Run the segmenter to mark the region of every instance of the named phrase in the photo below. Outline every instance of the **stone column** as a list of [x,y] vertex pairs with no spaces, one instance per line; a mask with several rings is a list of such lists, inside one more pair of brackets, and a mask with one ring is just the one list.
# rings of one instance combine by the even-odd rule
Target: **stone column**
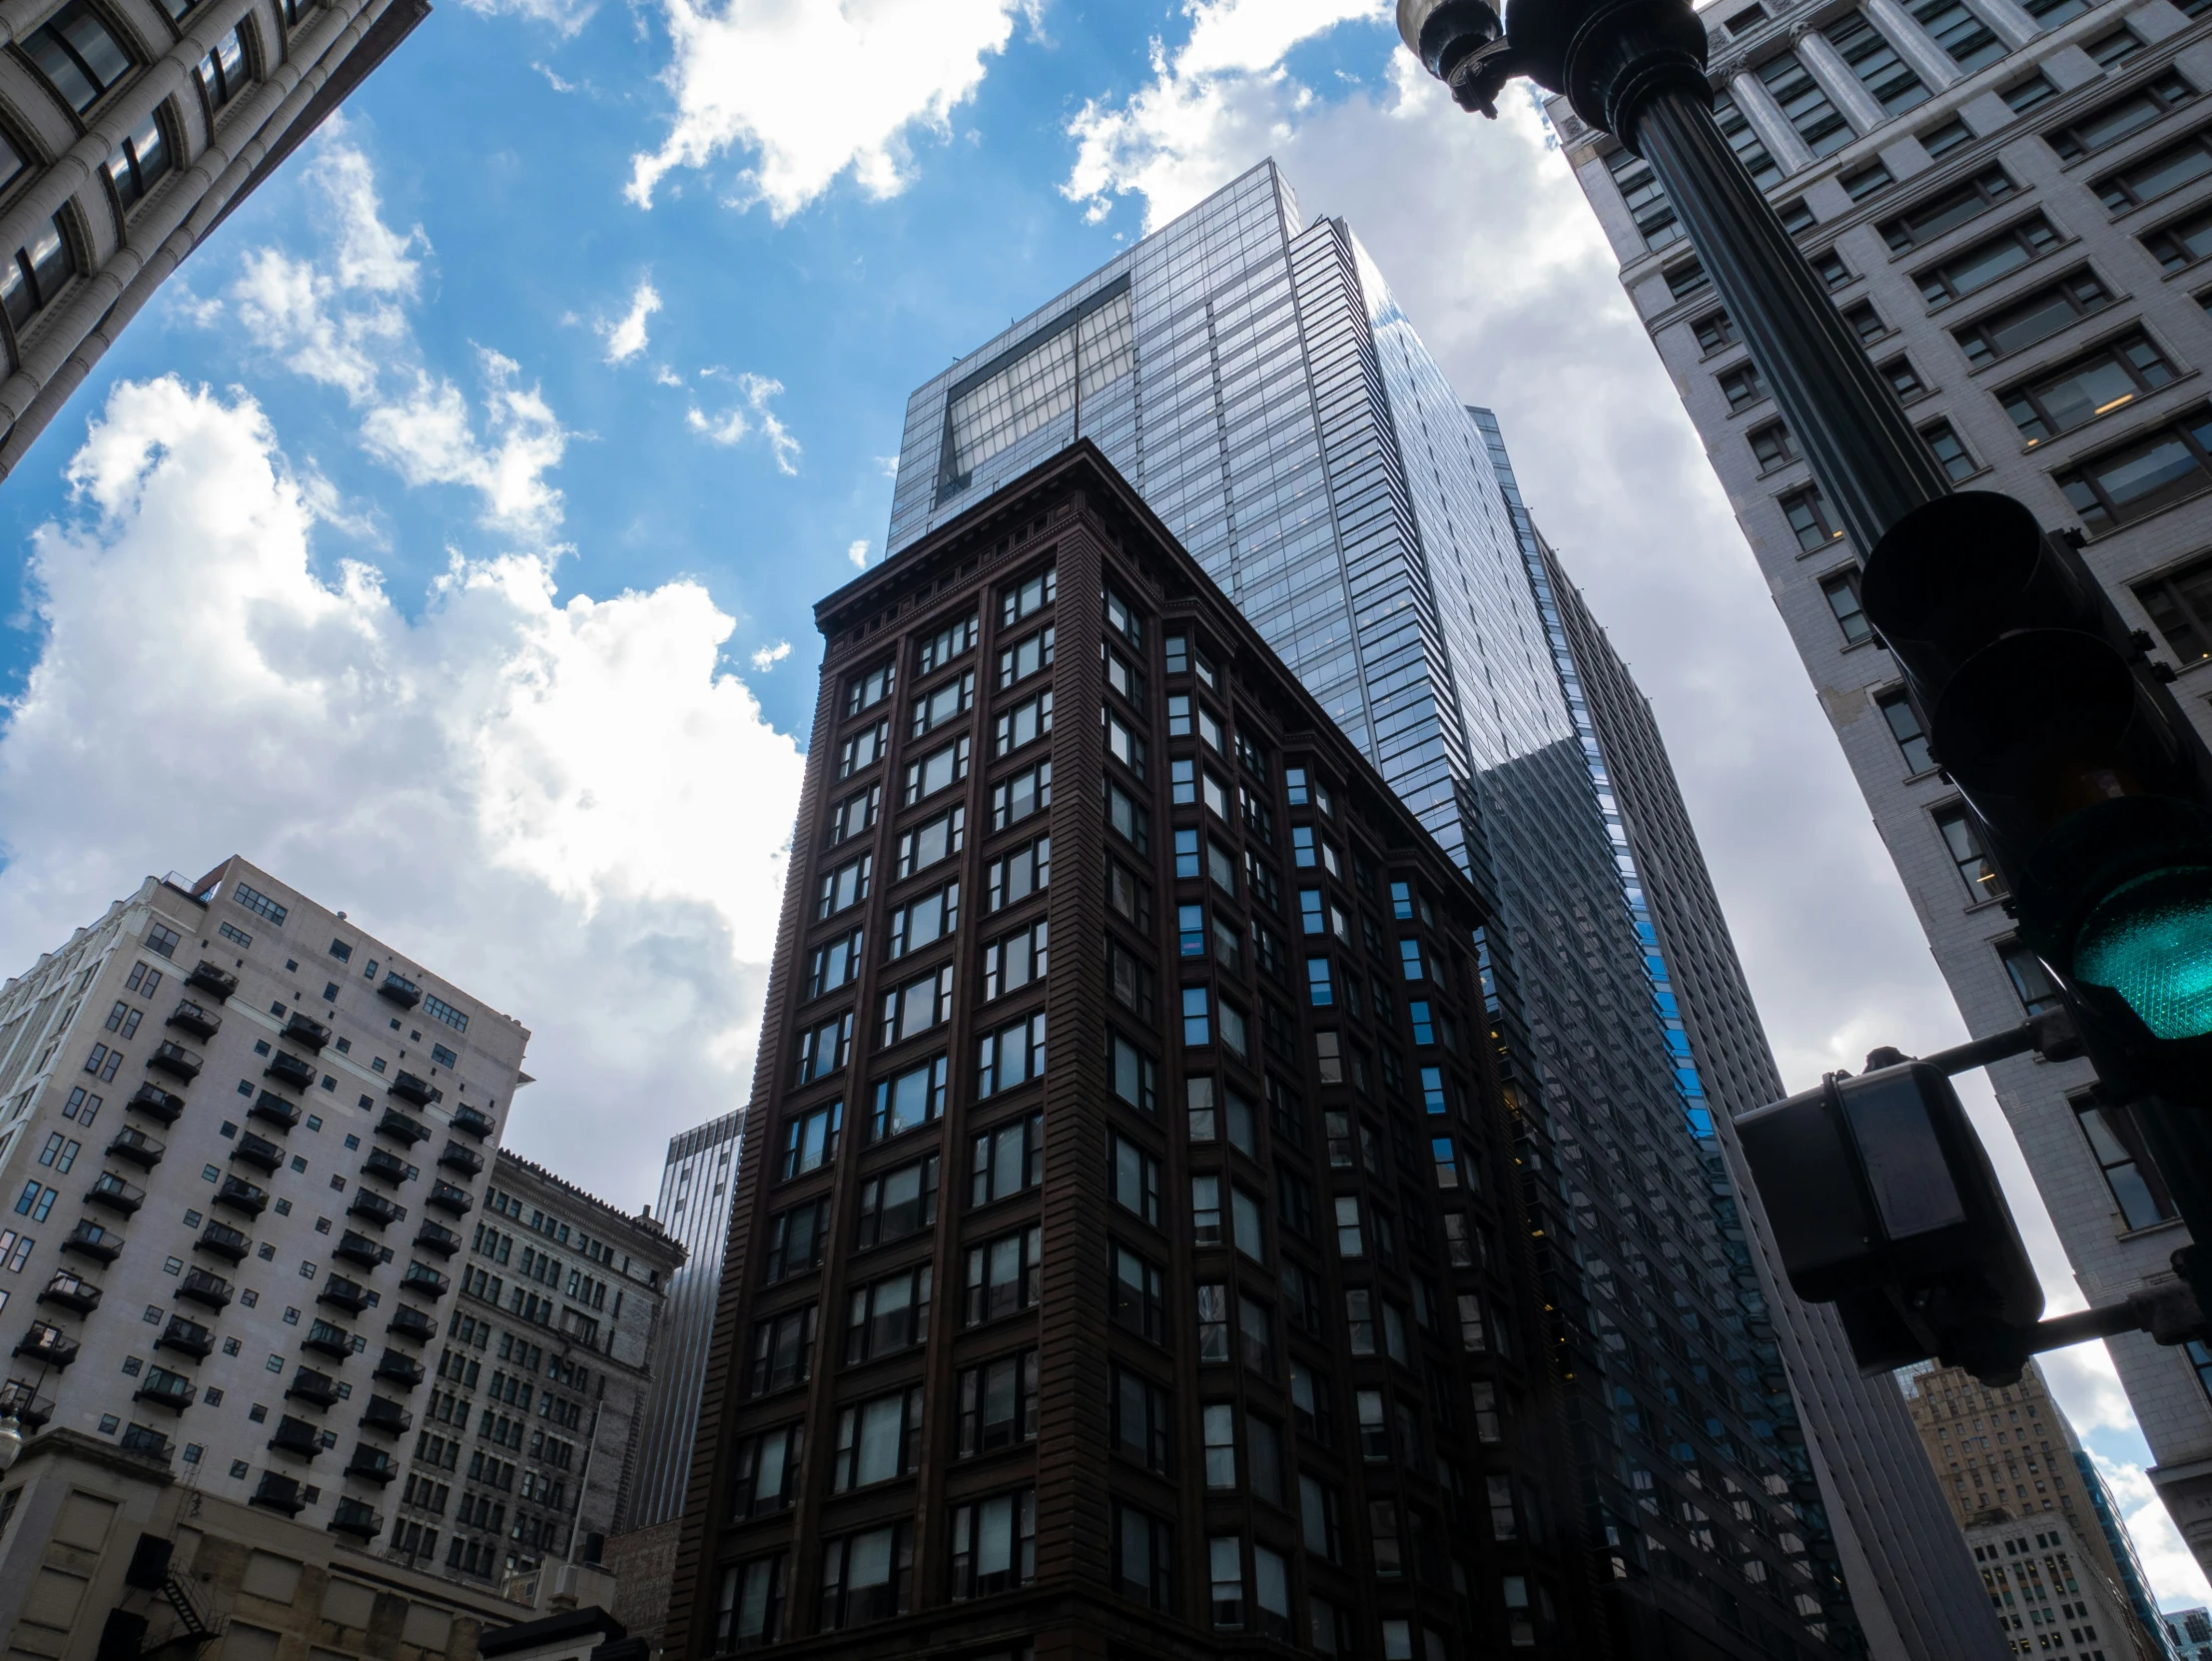
[[1889,117],[1823,34],[1809,27],[1793,33],[1793,43],[1806,67],[1860,137],[1887,122]]
[[1795,174],[1811,166],[1815,159],[1757,73],[1737,64],[1726,65],[1728,88],[1737,105],[1776,161],[1789,173]]
[[1969,10],[1981,18],[2009,49],[2017,50],[2030,44],[2041,30],[2039,23],[2017,0],[1962,0]]
[[1933,93],[1939,93],[1961,79],[1957,66],[1896,0],[1861,0],[1865,14]]

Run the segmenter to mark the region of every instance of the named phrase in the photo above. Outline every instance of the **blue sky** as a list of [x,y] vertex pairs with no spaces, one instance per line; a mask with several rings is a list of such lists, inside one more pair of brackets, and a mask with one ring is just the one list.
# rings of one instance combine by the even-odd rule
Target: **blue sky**
[[[445,0],[330,126],[185,265],[0,488],[8,625],[0,630],[0,962],[27,963],[145,876],[245,852],[531,1026],[533,1084],[511,1126],[519,1148],[626,1206],[651,1198],[667,1136],[744,1102],[818,657],[811,603],[881,552],[906,394],[930,374],[1241,170],[1274,153],[1309,211],[1347,215],[1464,397],[1497,408],[1528,499],[1655,703],[1786,1076],[1800,1085],[1883,1042],[1927,1050],[1964,1034],[1698,442],[1616,282],[1613,259],[1532,106],[1470,122],[1397,51],[1384,7],[1361,0],[1224,0],[1087,7],[1064,0]],[[2206,1595],[2140,1471],[2145,1455],[2100,1345],[2054,1358],[2053,1380],[2123,1496],[2164,1594]],[[1975,1103],[2057,1308],[2080,1303],[2011,1138],[1985,1097]]]

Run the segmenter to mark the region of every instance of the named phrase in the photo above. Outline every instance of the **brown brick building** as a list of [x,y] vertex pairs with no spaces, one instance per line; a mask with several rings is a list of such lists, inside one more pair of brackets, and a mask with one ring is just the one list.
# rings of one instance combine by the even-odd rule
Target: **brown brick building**
[[1481,919],[1464,878],[1095,448],[1082,442],[819,605],[826,656],[767,1009],[669,1625],[670,1650],[703,1658],[772,1643],[810,1652],[1200,1656],[1269,1636],[1317,1653],[1442,1661],[1498,1652],[1571,1654],[1596,1590],[1558,1525],[1580,1509],[1553,1473],[1565,1463],[1508,1119],[1494,1081],[1469,933]]

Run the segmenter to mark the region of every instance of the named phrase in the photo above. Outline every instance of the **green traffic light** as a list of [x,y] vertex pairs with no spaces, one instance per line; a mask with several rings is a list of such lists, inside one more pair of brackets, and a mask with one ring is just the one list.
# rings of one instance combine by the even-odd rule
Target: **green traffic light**
[[2184,867],[2136,879],[2109,894],[2092,911],[2076,940],[2073,963],[2077,977],[2115,992],[2158,1040],[2180,1040],[2212,1034],[2212,868]]

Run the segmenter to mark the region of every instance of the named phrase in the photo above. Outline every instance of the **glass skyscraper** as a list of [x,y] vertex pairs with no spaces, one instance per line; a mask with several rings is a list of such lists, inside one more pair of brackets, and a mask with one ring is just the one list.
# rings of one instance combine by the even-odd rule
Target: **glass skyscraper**
[[[1546,1280],[1556,1366],[1575,1440],[1585,1529],[1620,1654],[1998,1656],[2001,1639],[1893,1390],[1856,1379],[1832,1320],[1811,1317],[1775,1282],[1755,1205],[1731,1181],[1728,1117],[1781,1094],[1774,1066],[1648,711],[1528,520],[1495,419],[1462,405],[1344,223],[1301,219],[1289,185],[1265,162],[916,391],[908,408],[888,548],[893,554],[1082,435],[1096,441],[1473,879],[1498,922],[1479,943]],[[1790,1561],[1782,1576],[1758,1562],[1753,1540]]]

